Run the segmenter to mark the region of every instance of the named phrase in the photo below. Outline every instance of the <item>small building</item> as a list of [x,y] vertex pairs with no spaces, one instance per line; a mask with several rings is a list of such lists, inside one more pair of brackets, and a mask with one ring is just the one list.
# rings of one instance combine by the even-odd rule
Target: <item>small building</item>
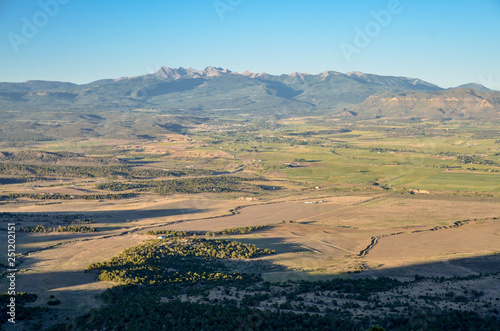
[[167,235],[160,235],[159,234],[158,239],[167,239]]

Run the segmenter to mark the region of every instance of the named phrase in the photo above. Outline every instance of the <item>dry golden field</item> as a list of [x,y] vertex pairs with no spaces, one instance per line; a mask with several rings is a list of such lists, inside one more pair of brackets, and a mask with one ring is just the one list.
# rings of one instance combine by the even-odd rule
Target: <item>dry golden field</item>
[[[444,197],[440,196],[411,196],[382,193],[363,194],[343,196],[320,196],[315,193],[310,196],[306,194],[266,201],[224,200],[210,194],[161,197],[149,195],[118,201],[86,201],[74,200],[53,204],[37,204],[32,201],[0,205],[0,211],[5,212],[39,215],[50,226],[52,217],[68,214],[83,214],[86,218],[95,220],[94,227],[101,231],[93,233],[64,233],[32,234],[18,233],[16,247],[21,261],[17,284],[23,291],[38,293],[43,301],[53,294],[65,302],[64,309],[68,315],[99,305],[95,295],[112,284],[108,282],[98,282],[96,274],[83,272],[89,264],[109,259],[124,250],[154,237],[142,234],[149,230],[169,229],[204,232],[253,225],[273,225],[254,233],[243,235],[232,235],[232,239],[276,250],[277,254],[260,259],[285,267],[286,270],[264,273],[264,278],[271,281],[283,281],[289,279],[318,279],[343,275],[350,272],[361,272],[352,276],[381,274],[407,278],[415,274],[463,275],[488,272],[490,263],[473,262],[483,258],[496,258],[500,249],[500,204],[493,198]],[[38,223],[34,218],[27,218],[23,226]],[[7,245],[2,236],[0,245]],[[456,221],[468,221],[454,226]]]

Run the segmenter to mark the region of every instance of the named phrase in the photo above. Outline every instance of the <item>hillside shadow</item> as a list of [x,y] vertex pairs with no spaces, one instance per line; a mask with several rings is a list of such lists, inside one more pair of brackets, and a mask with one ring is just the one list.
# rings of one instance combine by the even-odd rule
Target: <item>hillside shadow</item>
[[6,91],[8,92],[0,92],[0,97],[3,97],[10,101],[24,101],[23,98],[23,96],[27,93],[23,92],[10,92]]
[[[208,209],[188,208],[170,208],[168,209],[144,209],[122,210],[87,211],[75,211],[53,212],[26,212],[18,213],[14,212],[0,213],[0,224],[4,223],[6,228],[6,222],[15,222],[19,226],[23,226],[23,223],[33,223],[40,219],[40,223],[46,223],[48,219],[53,224],[58,221],[62,225],[71,225],[63,219],[98,219],[97,223],[102,222],[107,223],[118,222],[122,222],[126,220],[138,220],[146,218],[155,218],[182,215],[203,213],[208,211]],[[82,224],[92,226],[92,224]]]
[[[396,284],[385,289],[381,284],[359,283],[359,288],[371,297],[361,311],[368,314],[386,314],[388,305],[395,305],[402,297],[415,297],[407,308],[417,311],[424,307],[425,314],[418,318],[424,318],[430,313],[430,309],[439,309],[433,319],[449,310],[454,318],[460,318],[453,309],[455,304],[469,305],[459,310],[466,312],[483,306],[483,301],[486,308],[487,299],[496,306],[493,295],[497,289],[494,277],[483,278],[480,274],[471,274],[478,277],[465,277],[466,275],[456,275],[464,278],[455,278],[434,273],[426,275],[417,274],[434,279],[425,279],[421,277],[415,277],[415,266],[387,269],[391,278],[395,271],[408,276],[404,281],[414,281],[416,282]],[[38,297],[36,301],[26,305],[48,307],[49,311],[55,311],[69,322],[75,316],[81,316],[91,309],[105,303],[101,296],[105,289],[113,285],[109,282],[98,282],[97,272],[68,271],[36,272],[30,271],[26,273],[18,273],[16,287],[19,292],[35,293]],[[279,296],[297,293],[288,281],[323,281],[333,278],[338,279],[334,283],[341,298],[348,298],[354,302],[361,300],[355,297],[359,292],[351,291],[357,287],[352,278],[371,278],[375,276],[363,272],[349,275],[334,275],[329,277],[296,271],[285,271],[280,267],[274,269],[269,261],[233,260],[226,265],[238,273],[253,273],[262,271],[271,276],[267,281],[283,283]],[[483,272],[500,272],[499,254],[455,259],[449,261],[454,265],[476,269]],[[309,297],[316,302],[315,291],[323,292],[331,290],[322,289],[323,283],[318,286],[310,286],[306,283],[299,283],[299,293],[310,293]],[[246,297],[253,294],[262,294],[260,286],[239,287],[238,291],[244,291]],[[439,268],[439,263],[427,263],[419,265],[421,270]],[[61,302],[58,306],[51,307],[46,304],[52,295]],[[448,291],[456,297],[446,297],[438,291]],[[0,286],[7,288],[7,280],[5,276],[0,282]],[[136,294],[146,290],[145,286],[138,286]],[[438,300],[437,305],[430,306],[427,300]],[[39,318],[48,320],[50,315],[45,312]],[[404,311],[392,310],[405,317]],[[198,285],[194,284],[192,288],[197,294]],[[483,327],[478,329],[496,330],[498,328],[487,328]],[[307,299],[307,295],[301,295],[302,300]],[[234,287],[231,283],[222,286]],[[172,284],[161,285],[169,288]],[[466,290],[458,293],[455,289]],[[154,291],[160,290],[159,284]],[[415,317],[409,312],[410,319]],[[108,300],[115,295],[108,295]],[[492,321],[498,321],[496,316]]]
[[415,264],[402,267],[398,267],[384,268],[383,265],[376,269],[371,269],[357,273],[355,277],[389,277],[415,279],[415,275],[426,277],[463,277],[467,276],[500,272],[500,254],[494,254],[490,255],[485,255],[467,258],[459,258],[436,262]]
[[409,265],[400,267],[386,268],[382,267],[375,269],[369,269],[364,271],[360,271],[341,273],[331,273],[314,270],[310,271],[304,271],[292,270],[273,272],[265,274],[265,279],[272,282],[284,282],[291,280],[321,281],[338,278],[357,279],[387,277],[397,279],[401,281],[412,281],[416,279],[423,279],[428,278],[439,279],[440,282],[447,280],[451,281],[455,280],[480,278],[489,274],[496,274],[500,273],[500,254],[488,255],[465,258],[461,258],[444,261]]
[[[6,234],[0,237],[0,245],[7,246],[7,237],[6,233],[8,223],[15,223],[18,249],[18,253],[23,253],[40,250],[40,243],[51,243],[47,246],[53,246],[59,243],[76,240],[80,241],[91,240],[97,237],[116,235],[118,230],[126,234],[131,232],[138,232],[134,228],[140,227],[139,221],[149,218],[160,218],[157,222],[155,219],[156,226],[160,226],[161,218],[171,216],[190,215],[206,212],[206,209],[184,208],[178,208],[174,209],[111,211],[83,212],[49,212],[27,213],[9,213],[10,217],[0,217],[0,233]],[[43,233],[21,232],[20,227],[34,227],[38,225],[42,225],[48,228],[56,228],[60,226],[86,226],[97,229],[95,232],[47,232]],[[76,219],[83,220],[94,220],[94,223],[77,222]],[[165,221],[166,225],[172,222],[184,222],[176,219]],[[27,246],[23,246],[23,237],[26,238]]]
[[[299,271],[295,270],[285,271],[284,267],[265,260],[228,260],[227,266],[234,271],[256,272],[259,268],[265,273],[270,272],[274,274],[273,267],[276,273],[272,282],[280,282],[290,280],[303,280],[314,281],[335,278],[342,278],[355,279],[385,277],[396,278],[402,281],[412,281],[416,279],[433,278],[442,281],[449,281],[480,278],[489,274],[500,273],[500,255],[487,255],[475,257],[455,259],[444,262],[427,263],[396,268],[380,269],[353,273],[332,275]],[[93,290],[98,279],[98,271],[87,272],[79,271],[35,272],[28,267],[40,261],[36,258],[28,256],[23,264],[28,266],[27,272],[17,273],[19,291],[41,294],[45,293],[50,294],[65,291],[69,293],[76,291],[94,295],[103,291],[101,290]],[[460,268],[452,272],[447,263]],[[240,240],[246,243],[260,243],[252,240]],[[6,285],[7,279],[0,280],[0,285]],[[471,270],[464,272],[463,267]],[[66,261],[60,261],[62,266]],[[297,245],[289,245],[290,248]]]
[[[267,80],[260,80],[262,81],[266,84],[266,88],[274,92],[276,96],[287,99],[292,99],[297,96],[304,92],[302,91],[304,90],[296,90],[280,82]],[[269,90],[268,93],[270,92]]]

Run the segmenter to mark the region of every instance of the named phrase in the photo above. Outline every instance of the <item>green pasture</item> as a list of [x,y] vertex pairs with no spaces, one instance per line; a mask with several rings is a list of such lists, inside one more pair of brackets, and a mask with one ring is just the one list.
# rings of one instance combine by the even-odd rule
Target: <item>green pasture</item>
[[415,188],[435,190],[473,191],[500,192],[500,173],[480,173],[469,171],[471,172],[448,172],[442,171],[438,173],[430,176],[424,177],[416,181],[409,186],[411,188]]
[[[432,190],[471,191],[498,191],[500,176],[495,170],[500,170],[499,165],[479,164],[460,164],[457,160],[457,155],[477,156],[495,162],[500,161],[500,146],[495,139],[473,139],[478,130],[474,126],[444,125],[433,123],[433,135],[424,132],[421,124],[416,130],[420,134],[413,134],[413,124],[393,126],[383,130],[378,127],[359,127],[347,133],[322,134],[321,131],[335,128],[298,121],[283,126],[278,136],[276,131],[240,132],[236,142],[233,135],[222,132],[205,134],[204,140],[209,136],[220,141],[218,147],[240,159],[248,160],[261,160],[255,169],[264,176],[271,171],[280,173],[290,180],[298,180],[312,185],[371,186],[376,182],[394,189],[415,188]],[[282,140],[268,141],[281,136]],[[463,172],[448,172],[447,168],[453,171],[458,170]],[[203,147],[206,152],[211,147]],[[289,144],[291,139],[295,140],[293,144]],[[376,149],[388,149],[380,152]],[[476,169],[481,172],[468,171]],[[492,127],[485,127],[486,131]],[[399,130],[397,135],[394,130]],[[293,162],[292,166],[286,165]]]

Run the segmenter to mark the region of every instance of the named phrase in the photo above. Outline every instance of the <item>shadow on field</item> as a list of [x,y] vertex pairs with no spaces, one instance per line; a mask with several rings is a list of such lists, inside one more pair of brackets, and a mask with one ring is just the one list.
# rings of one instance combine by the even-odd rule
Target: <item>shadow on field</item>
[[[445,277],[443,278],[474,276],[500,272],[500,255],[488,255],[476,257],[455,259],[444,262],[429,263],[395,268],[372,270],[355,273],[330,275],[313,272],[291,271],[284,271],[281,266],[277,266],[277,272],[268,272],[274,267],[270,261],[246,260],[234,260],[228,265],[234,272],[255,272],[262,268],[266,275],[265,279],[274,282],[281,282],[289,280],[307,280],[311,281],[335,278],[355,278],[391,277],[406,280],[413,280],[417,275],[421,277]],[[32,292],[40,294],[46,291],[53,292],[64,292],[68,294],[77,292],[94,293],[100,293],[102,289],[110,285],[110,283],[98,281],[98,271],[92,271],[88,272],[80,271],[50,272],[33,272],[28,265],[27,273],[17,273],[18,290],[25,292]],[[4,279],[1,283],[6,283]],[[96,287],[101,289],[96,291]],[[37,262],[34,260],[28,262]]]
[[[75,240],[79,240],[95,238],[104,235],[100,232],[59,232],[37,233],[29,233],[21,232],[16,235],[17,239],[17,243],[20,247],[28,240],[27,237],[29,237],[29,242],[33,243],[34,242],[63,242]],[[0,243],[6,240],[0,238]]]
[[[280,266],[273,271],[273,266],[269,261],[243,260],[233,260],[228,266],[236,272],[256,272],[263,271],[265,280],[273,282],[285,282],[289,280],[306,280],[310,281],[325,280],[331,278],[368,278],[385,276],[397,278],[401,280],[414,280],[417,275],[423,277],[441,277],[450,278],[456,276],[462,277],[467,276],[477,276],[483,274],[500,272],[500,254],[448,260],[444,262],[437,262],[394,268],[381,269],[349,274],[331,275],[322,274],[317,272],[284,271]],[[24,292],[33,292],[40,296],[35,305],[45,306],[50,294],[61,300],[61,308],[78,311],[86,310],[97,303],[95,296],[101,293],[106,287],[111,286],[110,282],[97,282],[98,272],[69,271],[65,272],[37,272],[28,266],[27,273],[22,272],[17,274],[17,290]],[[0,283],[3,287],[7,285],[5,277]],[[256,239],[253,243],[260,244]],[[62,265],[66,261],[60,261]],[[36,262],[35,258],[32,262]]]
[[491,254],[487,255],[465,258],[451,259],[445,261],[417,264],[402,267],[390,268],[384,268],[382,265],[381,268],[364,271],[356,274],[356,277],[366,277],[370,276],[378,277],[385,276],[392,277],[413,278],[417,275],[427,277],[447,277],[476,275],[490,273],[495,273],[500,272],[500,254]]
[[[45,290],[58,291],[68,291],[70,292],[78,290],[90,290],[91,288],[90,284],[98,282],[98,272],[70,271],[64,271],[60,272],[40,272],[18,273],[17,276],[19,288],[20,290],[28,292],[36,292],[44,287]],[[31,271],[28,267],[27,271]]]
[[284,282],[290,280],[301,280],[314,281],[325,280],[335,278],[347,278],[356,279],[386,277],[395,278],[405,281],[415,280],[416,276],[430,278],[434,277],[446,279],[456,277],[478,276],[482,275],[500,273],[500,254],[494,255],[488,255],[455,259],[444,261],[411,265],[393,268],[384,268],[383,266],[377,269],[369,269],[364,271],[335,274],[324,273],[316,271],[302,271],[292,270],[288,271],[268,272],[264,274],[264,279],[273,282]]
[[[187,208],[173,208],[171,209],[147,209],[125,210],[93,211],[83,211],[47,212],[0,213],[0,227],[5,228],[7,223],[15,222],[19,226],[24,226],[24,223],[54,224],[69,225],[76,219],[84,219],[91,220],[96,219],[103,222],[108,223],[115,221],[120,222],[128,220],[138,220],[146,218],[153,218],[202,213],[207,211],[207,209]],[[91,226],[93,224],[80,224]],[[5,225],[1,226],[2,222]]]

